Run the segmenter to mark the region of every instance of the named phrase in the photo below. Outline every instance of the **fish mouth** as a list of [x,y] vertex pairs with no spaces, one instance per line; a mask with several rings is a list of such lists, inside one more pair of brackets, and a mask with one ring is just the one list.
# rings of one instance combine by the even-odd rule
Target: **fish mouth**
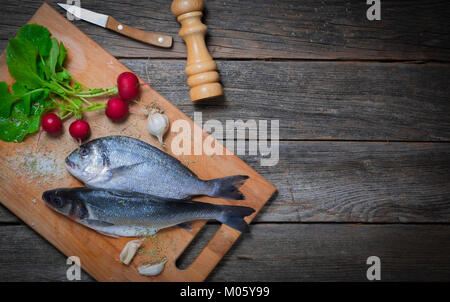
[[75,169],[75,163],[74,163],[68,158],[66,158],[65,161],[66,167],[73,169]]
[[43,201],[47,204],[49,203],[50,199],[50,193],[49,191],[45,191],[44,193],[43,191],[42,197]]
[[51,190],[43,192],[42,196],[42,200],[44,201],[47,206],[55,210],[57,208],[55,203],[53,199],[54,194],[55,195],[53,190]]

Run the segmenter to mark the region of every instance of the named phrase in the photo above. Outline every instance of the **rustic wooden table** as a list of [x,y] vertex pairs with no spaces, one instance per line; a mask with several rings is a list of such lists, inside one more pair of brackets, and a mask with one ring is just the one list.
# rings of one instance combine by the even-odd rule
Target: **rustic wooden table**
[[[255,219],[250,234],[244,234],[209,277],[209,281],[366,281],[367,257],[374,256],[381,258],[381,280],[412,280],[417,281],[450,280],[450,143],[450,31],[448,18],[450,11],[447,1],[382,1],[381,21],[367,21],[367,1],[339,1],[235,0],[207,1],[204,21],[209,28],[207,44],[218,65],[225,92],[225,101],[194,105],[190,102],[185,73],[185,45],[177,35],[180,26],[170,11],[170,0],[104,1],[82,0],[83,7],[115,16],[120,21],[139,28],[170,34],[174,37],[174,47],[169,50],[152,47],[82,21],[74,21],[77,26],[144,79],[149,76],[152,86],[190,116],[196,111],[203,111],[203,120],[214,119],[224,122],[228,119],[278,119],[280,123],[280,162],[272,167],[260,167],[258,156],[242,155],[245,161],[275,185],[279,192]],[[0,205],[0,280],[17,281],[66,280],[66,257]],[[8,41],[41,5],[41,1],[23,0],[19,2],[1,0],[0,5],[0,49],[5,49]],[[179,263],[185,268],[218,226],[210,223]],[[82,280],[93,280],[88,274],[82,273]],[[54,0],[48,3],[63,13]]]

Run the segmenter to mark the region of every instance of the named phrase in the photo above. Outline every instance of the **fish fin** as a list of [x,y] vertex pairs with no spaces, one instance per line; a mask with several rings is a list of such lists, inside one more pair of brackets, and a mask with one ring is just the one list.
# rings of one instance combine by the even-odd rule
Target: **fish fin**
[[121,166],[116,168],[108,169],[100,174],[93,178],[88,181],[88,186],[93,188],[100,187],[100,186],[95,185],[98,183],[102,183],[110,181],[113,177],[119,175],[123,174],[132,173],[133,172],[129,171],[142,164],[144,164],[142,162],[126,166]]
[[80,221],[80,222],[89,226],[96,227],[108,227],[113,225],[115,224],[104,221],[92,219],[84,219]]
[[111,177],[114,177],[115,175],[126,174],[131,172],[129,171],[140,165],[144,164],[144,162],[139,162],[139,163],[128,165],[121,166],[114,168],[108,170],[108,171],[111,175]]
[[192,223],[186,222],[178,224],[176,226],[183,229],[190,231],[192,231],[191,224]]
[[223,210],[222,214],[217,220],[239,231],[244,233],[248,233],[249,229],[248,225],[243,218],[250,215],[256,211],[250,207],[238,206],[228,206],[222,205]]
[[108,232],[100,231],[96,230],[97,232],[103,235],[108,236],[114,238],[119,238],[119,236],[115,234],[109,233]]
[[115,176],[123,174],[131,173],[130,170],[144,163],[142,162],[134,164],[131,165],[121,166],[114,168],[108,169],[95,177],[95,178],[91,179],[88,181],[89,185],[87,186],[92,187],[97,187],[95,183],[102,183],[107,182],[113,178]]
[[212,193],[207,195],[212,197],[216,197],[228,199],[233,200],[244,200],[245,196],[238,189],[249,177],[245,175],[236,175],[227,177],[215,179],[206,181],[212,185]]
[[104,182],[105,182],[109,181],[112,177],[112,173],[108,170],[106,171],[105,171],[93,178],[88,180],[87,183],[88,183],[87,186],[90,187],[95,187],[95,183]]

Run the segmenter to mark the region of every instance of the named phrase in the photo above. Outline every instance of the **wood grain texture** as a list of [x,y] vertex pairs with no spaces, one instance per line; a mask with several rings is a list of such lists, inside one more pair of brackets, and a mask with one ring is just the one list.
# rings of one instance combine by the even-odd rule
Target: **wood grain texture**
[[129,68],[148,81],[163,95],[174,102],[182,111],[192,118],[194,111],[202,111],[204,120],[217,119],[225,124],[226,120],[275,119],[280,120],[279,139],[309,139],[404,141],[450,141],[450,110],[448,78],[450,78],[450,69],[447,65],[433,64],[342,63],[336,62],[279,62],[225,61],[217,62],[225,93],[225,99],[220,102],[216,101],[193,106],[190,104],[188,87],[185,83],[184,62],[159,60],[120,60]]
[[[260,167],[260,156],[241,155],[246,162],[278,188],[278,193],[275,198],[271,199],[256,218],[256,222],[313,222],[418,223],[450,223],[450,145],[445,143],[381,143],[359,142],[280,142],[280,162],[274,167]],[[2,212],[0,206],[0,222],[17,222],[13,216]]]
[[[366,276],[367,267],[366,261],[369,256],[377,255],[381,260],[381,277],[383,281],[416,281],[449,280],[450,246],[450,226],[380,225],[376,226],[356,225],[339,225],[317,224],[308,225],[298,224],[276,225],[254,225],[251,235],[238,243],[221,264],[211,275],[209,280],[222,281],[235,280],[258,281],[267,281],[271,280],[286,281],[367,281]],[[253,243],[261,248],[256,249],[251,247],[248,243]]]
[[107,28],[121,34],[126,36],[148,44],[166,48],[170,48],[172,45],[173,38],[170,36],[160,34],[142,30],[129,26],[117,21],[114,17],[109,16],[106,24],[106,28]]
[[[224,102],[191,105],[185,73],[186,44],[177,36],[179,25],[170,11],[170,1],[123,0],[105,3],[94,0],[82,0],[83,7],[114,16],[118,20],[141,29],[169,34],[174,37],[174,48],[166,50],[144,44],[82,21],[74,21],[75,25],[146,81],[146,66],[152,86],[192,118],[194,111],[203,111],[203,119],[280,119],[280,139],[280,162],[274,167],[260,167],[260,157],[241,156],[248,164],[277,186],[279,192],[258,215],[251,227],[251,233],[240,238],[210,275],[208,281],[365,281],[367,256],[378,255],[382,262],[382,280],[387,281],[449,281],[450,153],[448,143],[391,143],[387,141],[449,141],[448,62],[450,58],[449,6],[446,1],[382,1],[382,22],[369,22],[365,17],[366,1],[323,1],[251,0],[207,1],[204,22],[208,27],[207,45],[218,66],[225,89]],[[66,281],[66,257],[9,211],[0,206],[0,281]],[[7,42],[34,13],[42,2],[29,0],[15,2],[0,0],[0,49],[6,49]],[[190,262],[213,235],[217,225],[208,224],[185,262]],[[296,140],[363,140],[359,142],[303,141]],[[82,280],[95,280],[83,271]],[[62,13],[53,0],[49,4]],[[442,63],[419,64],[430,60]],[[336,60],[356,60],[360,62],[340,62]],[[414,62],[399,64],[397,60]]]
[[[177,228],[162,229],[157,235],[166,250],[164,256],[167,261],[164,271],[158,276],[149,278],[139,274],[136,265],[125,267],[119,262],[117,257],[128,238],[115,239],[101,235],[56,213],[40,202],[43,191],[57,187],[71,187],[81,185],[64,170],[64,157],[77,146],[68,133],[57,138],[45,136],[40,139],[38,148],[34,137],[28,137],[20,144],[0,142],[1,151],[0,164],[4,169],[0,170],[0,193],[2,203],[17,216],[59,249],[66,255],[78,255],[85,264],[86,270],[99,281],[203,281],[241,233],[226,226],[221,227],[189,269],[181,271],[175,268],[174,261],[205,222],[194,222],[192,232]],[[49,6],[44,3],[30,21],[47,27],[55,38],[63,42],[69,53],[67,58],[66,67],[73,77],[88,87],[113,87],[117,75],[129,70]],[[248,175],[249,179],[240,189],[249,201],[234,202],[207,198],[199,198],[195,200],[207,200],[218,203],[247,205],[255,209],[255,215],[273,194],[277,190],[236,156],[208,156],[204,155],[184,155],[178,159],[184,163],[191,162],[189,168],[201,178],[210,179],[239,174]],[[132,136],[159,147],[155,139],[148,135],[145,129],[146,119],[138,116],[129,117],[122,123],[113,123],[100,112],[89,112],[84,117],[89,119],[92,133],[91,138],[117,134]],[[163,109],[170,120],[184,120],[192,130],[196,127],[190,119],[148,85],[141,87],[140,94],[148,106],[153,102]],[[51,170],[59,176],[54,178],[47,174],[42,175],[42,171],[34,164],[32,169],[23,165],[32,155],[38,163],[43,158],[52,158],[55,164]],[[12,83],[3,55],[0,58],[0,79]],[[155,238],[149,238],[149,248],[155,247]],[[149,263],[162,260],[151,257],[145,262]],[[165,138],[169,146],[173,135],[169,134]],[[203,140],[208,134],[204,132],[199,134]],[[174,155],[168,147],[165,151]],[[248,223],[254,215],[246,218]],[[19,185],[21,190],[16,190]]]
[[[268,58],[319,59],[410,60],[450,60],[450,43],[448,21],[450,9],[446,0],[427,1],[386,1],[382,3],[382,21],[367,21],[366,12],[369,6],[363,1],[326,0],[322,1],[308,0],[304,1],[288,0],[229,0],[225,1],[211,0],[206,2],[204,22],[208,27],[207,45],[214,58]],[[175,18],[170,11],[170,1],[162,0],[153,1],[141,0],[125,1],[112,1],[105,5],[102,1],[92,0],[82,0],[82,7],[113,16],[120,21],[140,29],[163,33],[174,36],[174,46],[172,50],[167,51],[132,40],[83,21],[74,21],[75,25],[85,32],[113,55],[123,57],[163,57],[186,58],[185,45],[177,35],[179,27]],[[0,48],[4,49],[7,43],[7,39],[14,36],[20,26],[26,22],[40,5],[41,1],[23,0],[20,6],[11,1],[1,0],[0,20]],[[55,8],[57,0],[50,0],[50,4]],[[60,13],[64,11],[58,8]]]
[[191,88],[190,93],[190,97],[193,102],[214,98],[223,95],[223,90],[219,80],[219,75],[216,70],[217,66],[208,51],[205,41],[205,37],[207,33],[207,26],[201,22],[204,5],[203,0],[174,0],[171,6],[171,10],[181,24],[181,28],[178,34],[185,42],[187,55],[186,68],[185,72],[188,77],[187,82]]
[[[450,225],[381,225],[313,224],[257,224],[251,226],[251,233],[242,236],[211,274],[206,281],[366,281],[367,257],[375,255],[381,258],[381,277],[383,281],[450,281],[449,271],[450,267]],[[26,226],[2,226],[0,230],[0,281],[66,281],[66,257]],[[213,234],[215,227],[211,225],[206,225],[206,230],[197,245],[193,246],[190,261]],[[81,276],[83,281],[93,281],[83,270]]]
[[19,218],[13,214],[6,208],[2,205],[0,203],[0,224],[20,224],[21,222]]
[[278,197],[267,204],[267,208],[261,213],[257,221],[362,222],[406,223],[419,222],[450,222],[450,148],[449,144],[395,143],[324,142],[281,142],[279,164],[273,167],[258,167],[259,162],[255,157],[245,156],[243,158],[270,181],[278,186]]

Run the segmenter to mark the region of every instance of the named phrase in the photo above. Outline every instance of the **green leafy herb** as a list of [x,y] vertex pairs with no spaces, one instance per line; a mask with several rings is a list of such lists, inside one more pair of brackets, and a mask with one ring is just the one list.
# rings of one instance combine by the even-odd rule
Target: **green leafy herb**
[[29,116],[23,111],[23,107],[19,106],[14,106],[12,112],[11,116],[8,118],[0,118],[0,139],[9,142],[18,142],[22,141],[27,134],[33,133],[39,130],[40,123],[40,119],[44,109],[40,104],[34,104],[32,109],[34,114]]
[[59,71],[64,69],[63,67],[63,63],[65,59],[68,52],[63,43],[61,42],[59,45],[59,54],[57,62],[57,70]]
[[9,93],[7,84],[4,82],[0,82],[0,117],[9,117],[11,112],[11,108],[15,100],[13,96]]
[[44,70],[46,75],[46,79],[50,81],[51,78],[56,76],[56,71],[55,69],[58,61],[59,51],[59,46],[58,42],[55,38],[51,38],[51,47],[49,53],[44,62]]
[[74,115],[78,118],[82,117],[83,112],[105,109],[105,103],[91,103],[88,98],[106,95],[111,95],[117,93],[117,87],[102,89],[93,89],[87,88],[73,79],[69,72],[63,67],[64,61],[67,56],[68,52],[63,43],[52,37],[48,29],[36,24],[28,24],[19,29],[16,38],[10,39],[6,53],[6,61],[10,74],[17,81],[11,86],[13,93],[10,92],[5,82],[0,82],[0,139],[10,142],[21,142],[27,134],[33,133],[39,130],[41,117],[48,111],[57,109],[61,118],[65,118]]
[[16,38],[22,40],[26,40],[33,44],[39,52],[40,56],[44,57],[48,55],[51,47],[50,40],[50,33],[48,29],[43,26],[40,26],[36,24],[29,24],[31,25],[26,25],[19,29],[18,33]]
[[36,61],[38,56],[38,50],[30,41],[16,38],[14,39],[10,39],[7,49],[6,60],[11,76],[19,82],[31,89],[39,87],[45,84],[43,80],[39,76],[37,70],[37,65]]

